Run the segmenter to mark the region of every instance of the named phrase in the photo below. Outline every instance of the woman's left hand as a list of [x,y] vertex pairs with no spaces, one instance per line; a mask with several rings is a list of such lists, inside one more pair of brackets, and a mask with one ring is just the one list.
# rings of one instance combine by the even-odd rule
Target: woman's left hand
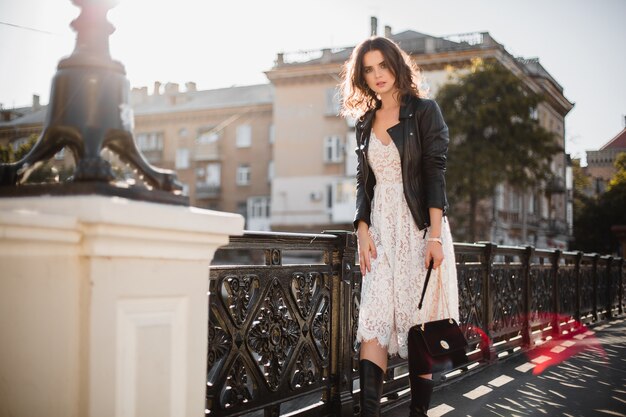
[[433,269],[437,269],[443,261],[444,257],[442,245],[438,242],[432,241],[428,241],[426,246],[425,261],[425,266],[427,269],[430,263],[431,259],[433,260]]

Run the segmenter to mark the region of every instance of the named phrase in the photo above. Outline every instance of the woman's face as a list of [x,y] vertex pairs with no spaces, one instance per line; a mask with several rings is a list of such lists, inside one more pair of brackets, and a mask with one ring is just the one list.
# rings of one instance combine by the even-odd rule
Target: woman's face
[[395,84],[396,78],[385,61],[382,53],[378,50],[373,50],[366,53],[363,58],[363,72],[365,81],[369,88],[379,95],[391,92],[395,90]]

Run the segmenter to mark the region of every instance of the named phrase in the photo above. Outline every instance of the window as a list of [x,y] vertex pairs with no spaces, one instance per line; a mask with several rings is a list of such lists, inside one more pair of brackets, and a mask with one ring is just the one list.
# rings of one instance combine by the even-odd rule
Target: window
[[325,138],[324,145],[324,162],[331,163],[335,163],[342,162],[344,154],[343,149],[343,144],[340,136],[330,136]]
[[511,190],[509,195],[510,197],[510,211],[515,212],[519,212],[521,204],[520,203],[520,195],[515,191]]
[[250,183],[251,173],[250,166],[246,164],[241,164],[237,167],[236,178],[236,184],[242,186],[249,185]]
[[270,124],[269,129],[269,143],[272,144],[275,142],[275,131],[274,124]]
[[274,161],[270,161],[268,164],[268,182],[271,182],[274,178],[275,173],[274,170]]
[[163,134],[160,132],[151,132],[147,133],[140,133],[136,135],[136,142],[137,146],[140,151],[158,151],[163,150]]
[[326,114],[335,116],[339,115],[341,107],[340,93],[338,87],[326,88]]
[[247,124],[243,124],[238,126],[236,132],[236,146],[239,148],[250,147],[252,140],[252,133],[251,126]]
[[270,218],[270,197],[250,197],[248,200],[248,209],[247,213],[249,219],[264,218]]
[[247,224],[247,205],[246,201],[242,201],[244,202],[238,202],[237,205],[237,214],[239,214],[242,216],[243,216]]
[[188,169],[189,167],[189,149],[185,148],[180,148],[176,150],[176,155],[175,168],[178,169]]
[[221,183],[221,167],[220,163],[209,163],[206,167],[205,183],[210,186],[219,187]]
[[495,191],[496,195],[496,209],[501,210],[505,209],[504,208],[504,187],[502,184],[498,184]]

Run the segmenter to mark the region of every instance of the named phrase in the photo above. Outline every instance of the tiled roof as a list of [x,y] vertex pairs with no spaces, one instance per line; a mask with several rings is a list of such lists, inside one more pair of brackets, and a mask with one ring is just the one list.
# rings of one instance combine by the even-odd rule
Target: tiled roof
[[600,148],[600,150],[611,149],[626,149],[626,128],[625,128],[612,139]]
[[155,114],[220,108],[237,107],[250,105],[267,104],[273,103],[273,86],[270,84],[254,85],[188,92],[182,92],[171,94],[165,93],[157,96],[151,95],[145,97],[144,102],[133,104],[134,115],[140,115]]
[[17,126],[36,124],[42,124],[44,123],[47,111],[47,106],[42,106],[36,110],[33,110],[32,107],[28,107],[12,110],[23,115],[9,121],[4,121],[0,122],[0,128],[4,127]]

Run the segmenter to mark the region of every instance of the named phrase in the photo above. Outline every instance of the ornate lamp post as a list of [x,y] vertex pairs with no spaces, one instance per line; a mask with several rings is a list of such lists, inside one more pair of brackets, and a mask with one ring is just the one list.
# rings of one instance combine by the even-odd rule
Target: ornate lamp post
[[[178,204],[188,204],[188,199],[180,194],[182,187],[178,182],[173,171],[153,167],[143,158],[134,141],[132,132],[133,116],[129,101],[129,83],[126,77],[124,66],[111,58],[109,50],[109,36],[116,30],[106,17],[108,10],[117,5],[117,0],[71,0],[82,9],[78,18],[71,23],[71,27],[77,32],[76,47],[70,56],[60,61],[52,84],[50,102],[43,131],[31,151],[21,160],[11,164],[0,164],[0,196],[95,194],[113,195],[136,199]],[[19,185],[20,180],[28,170],[52,157],[66,146],[73,154],[76,165],[71,181],[63,184]],[[111,164],[100,155],[103,148],[112,151],[123,161],[133,167],[150,189],[116,183]]]

